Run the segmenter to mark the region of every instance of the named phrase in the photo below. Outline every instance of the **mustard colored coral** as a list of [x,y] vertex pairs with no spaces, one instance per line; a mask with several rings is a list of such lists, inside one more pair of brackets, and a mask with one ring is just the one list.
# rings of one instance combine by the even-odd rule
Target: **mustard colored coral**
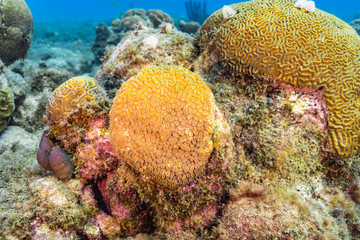
[[221,59],[227,68],[234,72],[255,76],[280,80],[297,86],[306,87],[314,89],[325,88],[323,96],[326,102],[329,113],[328,124],[328,139],[334,151],[343,157],[347,157],[359,152],[360,116],[360,37],[348,24],[330,14],[317,10],[313,13],[305,11],[294,6],[295,1],[289,0],[255,0],[245,4],[247,11],[240,12],[220,25],[216,33],[215,44]]
[[[224,15],[223,11],[225,6],[223,8],[218,10],[209,16],[205,21],[200,30],[200,45],[203,49],[203,45],[208,45],[208,42],[211,41],[217,29],[226,19],[224,19]],[[247,6],[249,2],[247,1],[248,2],[244,2],[236,3],[225,7],[228,7],[234,10],[239,13],[240,12],[241,13],[247,10]]]
[[176,188],[188,184],[201,174],[213,149],[213,143],[211,139],[213,127],[215,110],[215,104],[212,92],[201,78],[193,73],[181,67],[150,67],[143,70],[123,84],[113,101],[113,105],[110,114],[110,142],[116,153],[138,172],[161,186],[168,188]]
[[81,106],[88,102],[94,102],[96,98],[99,91],[98,84],[94,78],[88,77],[75,77],[70,79],[58,87],[52,94],[49,99],[48,103],[46,107],[46,119],[50,124],[59,123],[65,119],[70,114]]

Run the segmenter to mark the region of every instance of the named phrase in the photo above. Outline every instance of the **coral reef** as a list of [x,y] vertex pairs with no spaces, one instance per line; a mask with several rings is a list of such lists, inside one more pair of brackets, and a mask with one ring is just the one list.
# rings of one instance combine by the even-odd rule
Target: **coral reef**
[[27,51],[30,46],[31,41],[33,32],[33,21],[31,13],[25,1],[23,0],[14,0],[10,1],[2,0],[0,2],[1,9],[0,14],[0,43],[1,41],[0,50],[0,59],[7,65],[11,64],[16,60],[25,57]]
[[116,226],[116,229],[111,229],[108,223],[101,221],[100,227],[105,234],[110,237],[129,235],[140,232],[148,232],[151,225],[151,217],[150,210],[138,196],[137,191],[130,185],[124,185],[123,182],[127,180],[122,177],[123,173],[116,172],[109,172],[106,179],[98,182],[98,188],[102,195],[107,208],[110,214],[108,214],[101,212],[95,217],[98,219],[108,219],[105,221],[112,222],[112,226]]
[[46,109],[46,116],[45,121],[49,124],[55,124],[65,120],[67,116],[77,109],[84,105],[94,102],[99,98],[99,92],[98,83],[93,78],[87,77],[75,77],[70,79],[58,87],[52,94],[48,102]]
[[[37,211],[35,211],[38,218],[46,222],[46,225],[53,229],[59,229],[82,228],[85,223],[97,209],[92,202],[86,202],[86,194],[82,194],[81,190],[83,187],[81,183],[77,180],[72,180],[66,184],[53,177],[45,177],[32,182],[29,187],[33,195],[33,200],[36,205]],[[56,218],[54,218],[54,213],[57,213]]]
[[[360,37],[349,25],[333,16],[318,10],[311,14],[301,11],[294,6],[288,5],[289,1],[283,0],[271,2],[259,0],[245,4],[249,8],[246,12],[240,13],[224,22],[218,29],[215,37],[216,47],[222,61],[228,69],[235,72],[274,79],[278,79],[295,85],[315,89],[321,87],[325,88],[324,96],[329,112],[328,138],[333,149],[336,153],[344,157],[348,157],[358,152],[359,142],[357,133],[360,127],[356,122],[357,108],[357,93],[358,86],[357,82],[349,79],[358,79],[360,67],[356,56],[360,50]],[[290,25],[287,22],[287,15],[292,14],[294,23]],[[312,23],[312,34],[307,33],[308,27],[307,21]],[[335,58],[336,52],[343,52],[342,58]],[[325,39],[318,42],[320,36]],[[271,23],[276,17],[276,24]],[[329,64],[335,68],[328,69]],[[270,40],[262,36],[267,35]],[[247,31],[242,31],[246,26]],[[336,50],[328,46],[334,46]],[[306,56],[304,59],[298,56]],[[261,36],[256,33],[262,32]],[[337,69],[344,69],[338,72]],[[278,39],[283,39],[279,43]]]
[[[190,68],[197,52],[194,42],[194,38],[189,35],[175,29],[175,27],[171,33],[165,32],[165,33],[160,29],[156,30],[149,28],[151,29],[138,30],[128,33],[116,47],[113,51],[107,53],[100,68],[95,77],[99,82],[107,91],[110,97],[114,97],[121,84],[129,78],[137,74],[142,68],[153,65],[178,65],[186,68]],[[153,40],[157,38],[157,43],[154,47],[150,48],[145,39],[149,39],[150,36]],[[150,46],[154,46],[153,41]]]
[[104,55],[106,51],[106,47],[110,47],[115,46],[123,39],[125,33],[131,31],[138,29],[151,28],[157,28],[163,23],[169,23],[173,24],[174,22],[169,15],[164,12],[160,10],[152,10],[146,11],[142,9],[130,9],[119,19],[115,19],[111,22],[111,26],[107,26],[103,24],[98,25],[96,28],[96,37],[93,44],[92,49],[95,56],[95,63],[99,64]]
[[[310,200],[304,201],[300,195],[289,188],[285,194],[280,192],[279,189],[266,190],[260,185],[254,185],[247,182],[240,184],[230,192],[230,200],[225,209],[219,225],[217,235],[219,239],[297,239],[301,238],[312,239],[342,239],[349,233],[341,220],[341,217],[337,218],[332,217],[330,212],[322,208],[322,203]],[[323,216],[316,216],[316,213],[311,210],[317,208],[317,212],[322,212]],[[336,224],[340,225],[339,230],[332,227]],[[311,226],[319,226],[317,229]]]
[[110,142],[119,157],[123,159],[137,171],[163,187],[176,188],[187,185],[202,173],[213,147],[211,138],[214,120],[215,104],[212,93],[200,77],[180,67],[152,67],[144,69],[123,84],[113,101],[113,105],[110,114]]
[[[11,89],[16,107],[7,127],[0,135],[0,239],[7,239],[298,239],[360,239],[360,156],[356,153],[339,156],[330,138],[332,130],[328,123],[334,113],[333,107],[351,100],[359,93],[354,87],[358,83],[357,45],[353,43],[355,31],[333,16],[316,9],[314,13],[295,7],[296,0],[255,0],[224,7],[209,17],[201,28],[200,36],[181,33],[170,23],[162,23],[157,30],[144,10],[134,9],[122,16],[127,21],[113,20],[111,29],[123,38],[116,48],[109,47],[95,79],[83,76],[65,81],[73,76],[70,65],[64,69],[45,68],[45,53],[50,47],[45,47],[35,60],[18,61],[10,67],[0,66],[0,85]],[[39,34],[53,43],[57,33],[55,28]],[[327,32],[320,37],[321,32],[316,24],[305,24],[310,21],[324,25]],[[123,23],[131,24],[133,28],[125,33],[120,30]],[[345,81],[349,75],[353,81],[331,84],[335,77]],[[339,51],[348,40],[347,50],[334,55],[332,51]],[[75,53],[77,48],[71,40],[66,45]],[[332,103],[328,94],[338,94],[339,98]],[[163,17],[160,11],[152,11],[155,19]],[[107,28],[101,27],[104,35],[103,42],[108,38]],[[295,20],[302,16],[302,23],[288,21],[290,16]],[[88,54],[90,44],[84,43],[88,48],[78,55]],[[40,37],[33,53],[42,46]],[[66,38],[82,36],[78,31]],[[132,20],[140,18],[145,21],[133,24]],[[337,45],[331,47],[330,34]],[[274,43],[272,36],[284,40]],[[349,117],[347,121],[353,123],[357,118]],[[269,65],[278,75],[268,69],[264,65]],[[246,23],[247,31],[240,31]],[[338,66],[347,59],[347,65]],[[42,115],[47,126],[40,120]],[[270,31],[274,27],[280,31]]]

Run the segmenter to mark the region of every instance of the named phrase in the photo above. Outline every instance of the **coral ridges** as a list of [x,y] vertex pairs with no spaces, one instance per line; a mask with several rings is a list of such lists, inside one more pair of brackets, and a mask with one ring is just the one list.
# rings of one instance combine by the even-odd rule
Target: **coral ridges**
[[[185,234],[193,237],[202,232],[205,227],[213,223],[218,212],[219,202],[232,180],[232,144],[229,128],[222,117],[221,113],[215,108],[212,94],[203,81],[196,75],[180,67],[150,67],[143,70],[124,84],[119,91],[110,114],[110,140],[118,155],[132,166],[126,172],[132,172],[131,177],[127,182],[132,182],[140,197],[152,207],[158,235],[170,236],[180,238]],[[173,93],[164,97],[167,92]],[[192,121],[201,121],[196,124]],[[159,146],[158,150],[153,146]],[[190,166],[194,169],[189,171]]]
[[51,125],[54,124],[60,123],[66,119],[66,117],[86,103],[95,102],[99,94],[98,83],[93,78],[87,77],[75,77],[70,79],[58,87],[51,95],[46,108],[46,117],[44,121]]
[[[246,12],[240,12],[220,25],[216,33],[215,40],[216,47],[222,62],[230,71],[261,77],[276,79],[298,86],[316,89],[321,87],[325,88],[324,96],[329,112],[328,139],[334,151],[344,157],[348,157],[358,152],[359,142],[358,134],[360,127],[356,120],[358,115],[357,111],[359,103],[357,91],[359,87],[358,81],[360,68],[358,58],[360,50],[360,37],[348,24],[330,14],[317,10],[313,13],[302,11],[292,5],[292,1],[283,0],[273,1],[260,0],[251,2],[244,5],[248,8]],[[293,24],[288,24],[288,14],[292,15]],[[312,24],[311,33],[308,31],[308,22]],[[341,57],[336,57],[338,52],[342,52]]]
[[211,138],[214,122],[215,104],[212,92],[198,76],[180,67],[152,67],[144,69],[124,83],[114,99],[110,115],[110,140],[116,153],[138,172],[148,177],[157,184],[167,188],[177,188],[188,184],[201,174],[213,149],[213,144]]

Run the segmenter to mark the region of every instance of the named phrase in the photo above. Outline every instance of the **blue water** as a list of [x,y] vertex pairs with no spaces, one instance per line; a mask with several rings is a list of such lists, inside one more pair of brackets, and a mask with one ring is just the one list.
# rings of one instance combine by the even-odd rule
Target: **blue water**
[[[34,22],[66,20],[76,20],[80,21],[89,20],[109,20],[118,17],[129,9],[134,8],[142,8],[146,10],[153,9],[160,9],[169,14],[172,18],[183,19],[187,19],[185,4],[185,0],[125,0],[52,0],[25,0],[33,13]],[[335,0],[315,0],[316,7],[327,12],[331,13],[340,18],[346,21],[351,21],[356,13],[360,13],[360,0],[343,0],[339,1]],[[210,14],[219,9],[224,5],[228,5],[240,1],[234,1],[226,0],[222,1],[214,0],[209,0],[207,3],[207,12]]]

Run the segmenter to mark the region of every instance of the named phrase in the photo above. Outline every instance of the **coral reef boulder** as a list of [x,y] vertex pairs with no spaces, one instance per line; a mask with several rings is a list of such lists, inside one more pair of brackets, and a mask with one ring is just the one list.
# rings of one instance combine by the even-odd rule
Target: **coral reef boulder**
[[[342,239],[347,238],[348,230],[343,224],[340,214],[336,216],[332,216],[330,209],[323,206],[321,201],[311,200],[296,191],[289,189],[280,191],[275,188],[271,189],[267,189],[260,185],[247,182],[242,182],[237,187],[230,190],[230,200],[224,210],[219,222],[217,239],[222,239],[226,240],[235,239],[303,239]],[[339,224],[337,229],[332,226]]]
[[154,28],[156,28],[160,26],[160,24],[165,22],[168,23],[172,23],[174,22],[172,18],[166,13],[160,10],[148,10],[146,14],[147,16],[150,20],[154,26]]
[[50,228],[53,229],[74,230],[83,228],[85,224],[97,210],[96,203],[93,192],[88,188],[81,184],[79,180],[71,180],[65,184],[65,183],[52,176],[40,178],[32,182],[29,187],[32,194],[32,202],[36,207],[35,211],[36,219],[41,220]]
[[[106,53],[101,66],[95,77],[101,85],[105,87],[111,97],[114,97],[117,89],[119,89],[122,83],[129,78],[137,74],[142,68],[154,65],[174,65],[181,66],[185,68],[190,68],[193,60],[198,52],[194,43],[194,37],[173,28],[170,33],[166,30],[147,28],[149,29],[138,30],[135,35],[131,32],[124,36],[122,40],[113,50]],[[164,24],[165,28],[169,26]]]
[[74,77],[59,86],[52,94],[49,99],[48,103],[46,107],[46,113],[45,122],[51,125],[52,124],[60,123],[62,121],[69,115],[74,111],[90,102],[95,102],[99,95],[99,91],[98,84],[94,78],[88,77]]
[[139,29],[152,28],[157,28],[163,23],[168,23],[173,24],[174,22],[172,18],[166,13],[159,10],[150,10],[146,12],[144,9],[131,9],[126,12],[123,15],[120,19],[115,19],[111,22],[111,26],[107,26],[103,24],[98,25],[96,28],[96,37],[93,44],[92,49],[95,56],[95,63],[100,65],[101,59],[105,53],[106,47],[112,47],[117,45],[125,35],[127,32]]
[[110,114],[110,143],[119,156],[140,173],[147,176],[156,183],[164,187],[173,188],[186,185],[200,175],[203,171],[213,147],[211,136],[213,128],[215,105],[214,98],[211,91],[200,77],[180,67],[148,67],[124,83],[113,100],[113,104]]
[[265,0],[255,0],[243,5],[247,9],[226,20],[219,27],[216,33],[215,40],[216,47],[221,60],[229,71],[265,78],[277,79],[298,86],[315,89],[326,88],[323,96],[326,102],[329,113],[328,123],[328,139],[333,150],[340,156],[348,157],[358,152],[360,146],[359,141],[360,125],[358,121],[360,101],[358,95],[360,84],[359,78],[360,74],[359,56],[360,52],[360,37],[348,24],[330,14],[317,10],[312,14],[294,6],[294,1],[284,0],[269,1]]
[[191,34],[196,34],[197,32],[200,28],[200,24],[198,22],[192,21],[186,23],[186,22],[182,20],[180,21],[179,22],[179,26],[181,30],[181,31]]
[[351,23],[350,21],[350,26],[354,28],[360,36],[360,19],[357,19],[353,20]]
[[16,60],[25,57],[27,51],[30,46],[31,41],[33,32],[33,20],[32,15],[25,1],[23,0],[14,0],[8,1],[4,0],[0,0],[0,43],[1,41],[0,50],[0,59],[7,65],[11,64]]

